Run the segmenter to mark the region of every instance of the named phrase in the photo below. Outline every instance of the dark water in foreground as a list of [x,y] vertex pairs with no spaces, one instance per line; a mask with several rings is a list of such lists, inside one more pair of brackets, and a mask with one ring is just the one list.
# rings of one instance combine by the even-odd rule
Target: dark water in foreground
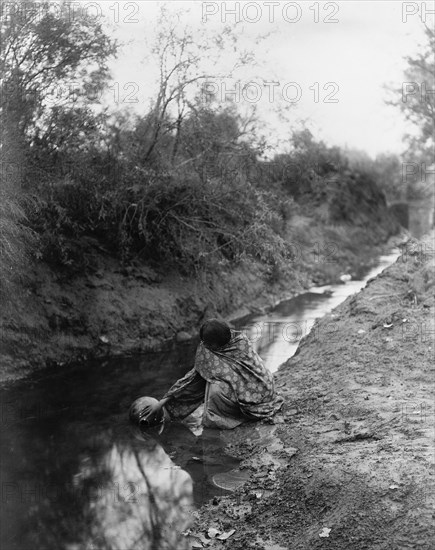
[[[1,548],[21,550],[34,549],[147,549],[156,548],[183,549],[184,538],[179,535],[189,524],[193,508],[225,490],[225,476],[221,475],[237,467],[238,461],[223,452],[225,434],[208,429],[198,436],[184,424],[173,424],[161,434],[145,439],[130,428],[126,416],[130,403],[140,395],[161,396],[170,385],[190,368],[196,343],[180,346],[172,352],[150,354],[140,357],[102,361],[57,371],[53,368],[0,392],[2,413],[0,453],[1,463]],[[248,331],[269,368],[273,370],[294,353],[301,337],[307,333],[317,317],[321,317],[364,285],[366,281],[395,260],[397,253],[380,258],[379,267],[367,273],[360,281],[349,281],[341,285],[318,288],[280,304],[268,316],[252,316],[239,322],[238,326]]]
[[2,497],[1,514],[1,547],[22,550],[29,548],[78,550],[84,548],[152,548],[151,539],[159,549],[159,539],[169,541],[169,548],[177,548],[176,536],[187,524],[193,501],[198,504],[216,494],[216,488],[211,481],[213,474],[234,468],[239,462],[223,454],[218,432],[210,431],[197,438],[184,424],[173,424],[160,436],[145,438],[129,426],[126,414],[131,401],[143,394],[162,395],[169,385],[189,369],[195,346],[185,345],[170,353],[156,353],[132,359],[101,361],[57,372],[54,368],[40,376],[16,383],[12,388],[0,392],[2,415],[0,452]]

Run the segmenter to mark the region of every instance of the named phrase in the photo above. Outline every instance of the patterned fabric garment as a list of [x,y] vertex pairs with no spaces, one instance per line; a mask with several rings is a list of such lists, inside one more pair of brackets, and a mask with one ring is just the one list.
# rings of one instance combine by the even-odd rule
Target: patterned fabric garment
[[203,343],[199,344],[196,354],[194,368],[172,386],[164,397],[174,397],[165,406],[172,417],[177,418],[183,418],[195,410],[204,400],[206,388],[206,382],[210,383],[222,381],[229,385],[231,392],[231,398],[236,400],[242,415],[247,419],[257,420],[273,416],[281,407],[283,403],[283,398],[275,392],[273,376],[263,363],[246,336],[242,332],[231,331],[232,338],[228,344],[216,350],[209,349]]

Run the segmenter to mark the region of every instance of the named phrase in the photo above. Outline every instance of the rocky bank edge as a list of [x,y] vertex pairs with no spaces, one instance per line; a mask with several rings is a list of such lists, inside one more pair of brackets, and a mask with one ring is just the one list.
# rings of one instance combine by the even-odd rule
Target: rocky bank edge
[[[315,325],[313,331],[301,341],[297,354],[281,366],[276,376],[277,385],[287,400],[283,414],[275,418],[274,425],[259,424],[238,428],[223,435],[228,443],[227,450],[242,459],[241,468],[249,472],[249,480],[231,495],[216,498],[194,513],[194,524],[186,536],[191,547],[229,548],[233,550],[274,549],[310,550],[332,548],[336,550],[364,550],[432,549],[435,538],[434,375],[434,233],[419,243],[413,242],[395,264],[370,281],[360,293],[351,297]],[[216,538],[222,533],[229,538],[225,541]]]

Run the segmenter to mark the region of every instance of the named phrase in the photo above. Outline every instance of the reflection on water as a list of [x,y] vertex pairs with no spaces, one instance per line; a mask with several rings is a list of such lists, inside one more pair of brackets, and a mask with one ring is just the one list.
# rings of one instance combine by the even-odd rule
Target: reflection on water
[[[181,469],[175,469],[172,462],[160,446],[155,443],[141,448],[130,447],[114,444],[96,461],[92,461],[89,456],[85,456],[73,481],[81,494],[86,494],[86,487],[92,487],[92,491],[86,495],[90,503],[87,520],[90,532],[86,533],[88,547],[106,549],[162,548],[163,544],[168,548],[185,548],[179,534],[190,525],[189,511],[192,506],[192,481],[189,475]],[[96,480],[100,481],[95,485]]]
[[[54,368],[0,391],[2,414],[0,451],[2,500],[1,513],[1,548],[19,550],[42,549],[90,550],[165,549],[184,550],[186,542],[182,532],[190,525],[192,508],[225,490],[225,478],[222,474],[236,468],[239,461],[223,452],[226,435],[216,430],[205,430],[198,436],[184,423],[170,423],[161,435],[136,431],[128,425],[127,414],[131,402],[141,395],[161,396],[171,384],[190,368],[193,361],[196,341],[171,351],[132,358],[95,362],[58,371]],[[253,316],[238,323],[240,328],[249,327],[258,350],[272,371],[294,353],[301,337],[309,331],[317,317],[321,317],[351,294],[358,291],[368,279],[395,260],[396,254],[380,258],[380,265],[360,281],[350,281],[345,284],[319,288],[281,304],[267,316]]]
[[[362,289],[370,278],[374,277],[398,258],[401,253],[397,250],[388,255],[381,256],[376,267],[372,269],[359,280],[350,280],[343,284],[317,287],[297,297],[282,302],[266,315],[251,315],[239,320],[236,324],[238,329],[243,329],[254,344],[255,348],[271,371],[275,372],[279,366],[295,353],[301,339],[311,332],[316,320],[322,317],[343,302],[346,298]],[[335,338],[338,326],[332,321],[322,328],[323,332],[314,335],[319,338]]]
[[161,436],[134,431],[128,423],[127,414],[130,403],[142,394],[162,395],[169,385],[189,369],[194,356],[195,344],[181,346],[173,352],[150,354],[138,358],[97,362],[57,372],[54,367],[39,377],[32,377],[0,392],[2,411],[0,453],[2,464],[1,548],[21,550],[39,548],[76,550],[87,549],[122,550],[142,548],[147,549],[184,549],[185,539],[181,534],[190,524],[192,509],[219,492],[211,480],[215,473],[232,469],[239,464],[237,460],[224,454],[218,431],[207,430],[198,438],[184,423],[169,424]]

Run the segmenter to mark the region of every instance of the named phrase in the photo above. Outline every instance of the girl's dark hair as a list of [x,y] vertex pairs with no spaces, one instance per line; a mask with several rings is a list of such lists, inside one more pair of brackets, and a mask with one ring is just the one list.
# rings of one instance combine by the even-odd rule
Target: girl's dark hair
[[200,332],[200,338],[203,343],[208,346],[215,347],[220,347],[224,346],[230,342],[231,338],[231,330],[228,324],[224,322],[217,319],[210,319],[205,322],[201,327]]

